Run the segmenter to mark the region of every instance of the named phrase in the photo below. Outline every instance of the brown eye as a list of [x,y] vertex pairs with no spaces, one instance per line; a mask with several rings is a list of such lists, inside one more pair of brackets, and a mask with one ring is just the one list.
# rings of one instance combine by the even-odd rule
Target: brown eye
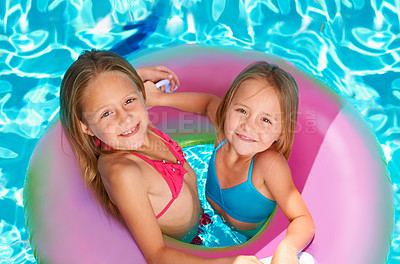
[[245,114],[247,113],[246,110],[245,110],[241,108],[237,109],[236,111],[240,113]]
[[262,121],[267,123],[272,124],[270,120],[267,118],[264,117],[260,119],[262,120]]
[[112,113],[109,111],[104,112],[101,116],[101,118],[104,118],[110,115]]
[[133,102],[135,99],[131,98],[129,100],[128,98],[125,102],[125,106],[126,105]]

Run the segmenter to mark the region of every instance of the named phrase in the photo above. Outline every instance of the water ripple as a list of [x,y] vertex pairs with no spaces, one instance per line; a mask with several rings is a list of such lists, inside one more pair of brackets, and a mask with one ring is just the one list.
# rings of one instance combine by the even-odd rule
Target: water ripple
[[[168,1],[144,0],[74,1],[52,0],[5,1],[0,12],[0,136],[10,135],[24,139],[39,139],[51,121],[57,117],[59,85],[64,72],[83,50],[96,48],[117,50],[123,55],[142,48],[163,47],[191,43],[216,46],[234,46],[273,54],[289,61],[301,70],[322,81],[348,101],[360,112],[376,135],[383,149],[394,184],[396,208],[396,226],[392,241],[391,253],[388,262],[393,264],[400,259],[399,250],[400,245],[398,188],[400,180],[400,37],[400,5],[398,1],[364,0],[320,1],[311,0],[297,1],[276,0],[254,1],[227,0],[199,1],[174,0]],[[1,220],[0,225],[0,252],[6,256],[8,263],[34,263],[32,253],[26,241],[26,232]],[[15,146],[5,141],[0,148],[0,156],[9,162],[1,169],[16,171],[26,167],[30,154],[16,150]],[[19,195],[24,179],[20,178],[16,186],[7,186],[0,180],[1,197],[13,203],[16,208],[20,208]]]
[[204,247],[222,247],[238,245],[247,241],[247,238],[236,231],[232,230],[213,209],[206,199],[205,192],[205,186],[207,175],[208,164],[211,157],[214,146],[213,144],[201,144],[183,148],[184,152],[187,156],[185,157],[195,171],[198,178],[198,184],[199,198],[201,206],[204,210],[209,215],[213,222],[209,225],[200,228],[201,232],[199,236],[202,238]]
[[21,239],[20,231],[13,225],[8,223],[1,219],[0,224],[0,233],[2,234],[0,237],[0,257],[1,263],[34,263],[36,262],[33,256],[33,254],[28,241],[25,241]]

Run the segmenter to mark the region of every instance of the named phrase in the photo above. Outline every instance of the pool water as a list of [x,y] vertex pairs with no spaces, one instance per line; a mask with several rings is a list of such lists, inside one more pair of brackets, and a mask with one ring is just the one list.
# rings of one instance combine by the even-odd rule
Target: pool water
[[[375,134],[384,153],[392,181],[395,211],[395,222],[388,264],[400,263],[400,199],[400,39],[400,4],[398,0],[340,0],[335,1],[305,0],[266,0],[262,1],[234,0],[173,0],[167,1],[151,0],[7,0],[0,3],[0,263],[35,263],[23,219],[22,189],[30,157],[38,141],[42,137],[50,123],[58,118],[59,104],[58,100],[61,78],[68,67],[83,50],[94,48],[112,50],[124,56],[141,49],[168,47],[185,44],[195,44],[207,46],[235,47],[269,53],[289,61],[301,70],[324,83],[355,107],[362,115]],[[227,243],[235,242],[238,238],[234,236],[227,238]],[[203,160],[198,166],[204,169]],[[214,234],[205,233],[208,237]]]
[[212,154],[214,146],[214,144],[201,144],[183,148],[184,152],[186,155],[186,159],[190,164],[198,177],[198,186],[199,198],[201,206],[210,217],[213,222],[203,227],[199,226],[200,232],[199,237],[200,237],[204,246],[209,247],[222,247],[231,246],[243,243],[247,241],[247,237],[234,230],[227,225],[218,214],[216,214],[211,206],[208,202],[205,196],[205,186],[207,175],[208,164]]

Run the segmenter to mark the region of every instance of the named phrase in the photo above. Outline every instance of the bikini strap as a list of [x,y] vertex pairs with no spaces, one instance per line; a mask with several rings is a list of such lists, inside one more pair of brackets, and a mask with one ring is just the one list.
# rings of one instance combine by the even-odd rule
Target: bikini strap
[[149,126],[147,127],[151,129],[149,130],[151,130],[161,137],[161,138],[165,139],[165,135],[167,135],[161,131],[157,129],[152,127],[153,126]]
[[[174,164],[160,164],[154,160],[149,159],[141,154],[133,152],[128,152],[131,154],[136,156],[140,158],[156,169],[162,176],[168,185],[170,190],[171,190],[172,198],[162,211],[156,216],[157,219],[163,215],[177,198],[179,194],[182,187],[183,180],[183,176],[187,171],[183,167],[185,160],[183,152],[179,145],[163,132],[149,126],[148,127],[158,135],[178,160],[178,167],[174,168]],[[173,175],[166,174],[165,169],[165,165],[172,169],[174,172],[181,173],[181,175],[177,181],[173,179]],[[117,150],[98,140],[97,139],[97,144],[100,148],[103,143],[109,150]],[[162,161],[165,163],[165,160]]]
[[255,155],[252,157],[251,163],[249,167],[248,174],[248,178],[247,182],[248,181],[252,184],[251,178],[252,174],[253,166]]
[[217,147],[215,148],[215,152],[216,151],[224,145],[224,144],[229,140],[225,139],[223,141],[219,143]]
[[183,152],[181,147],[173,140],[166,134],[159,130],[150,126],[148,126],[151,130],[157,134],[163,140],[165,144],[173,154],[177,160],[181,163],[185,161]]
[[170,201],[164,208],[156,217],[156,219],[160,218],[169,208],[176,199],[176,198],[173,197]]

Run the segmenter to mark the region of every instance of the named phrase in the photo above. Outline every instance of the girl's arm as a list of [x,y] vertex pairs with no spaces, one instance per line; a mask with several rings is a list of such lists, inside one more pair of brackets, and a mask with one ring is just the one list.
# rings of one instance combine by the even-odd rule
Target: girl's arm
[[283,212],[286,216],[290,223],[285,237],[280,243],[273,256],[271,264],[282,263],[299,263],[297,255],[300,252],[312,241],[315,233],[315,226],[311,216],[299,192],[293,182],[289,166],[283,156],[273,151],[265,151],[260,158],[265,158],[273,162],[265,162],[263,170],[267,172],[264,180],[266,185]]
[[194,255],[166,246],[163,240],[162,233],[158,224],[147,192],[148,186],[142,174],[141,168],[128,159],[122,159],[117,157],[107,161],[108,167],[100,166],[99,169],[102,173],[102,179],[104,179],[105,185],[111,198],[117,206],[130,231],[148,263],[155,263],[176,264],[183,263],[187,264],[194,263],[252,263],[263,264],[253,256],[243,256],[214,259],[205,258]]
[[153,84],[155,83],[147,82],[145,83],[146,97],[146,104],[148,107],[155,106],[167,106],[179,109],[183,111],[207,115],[213,125],[215,125],[215,114],[221,100],[221,99],[214,95],[205,93],[184,92],[164,93]]

